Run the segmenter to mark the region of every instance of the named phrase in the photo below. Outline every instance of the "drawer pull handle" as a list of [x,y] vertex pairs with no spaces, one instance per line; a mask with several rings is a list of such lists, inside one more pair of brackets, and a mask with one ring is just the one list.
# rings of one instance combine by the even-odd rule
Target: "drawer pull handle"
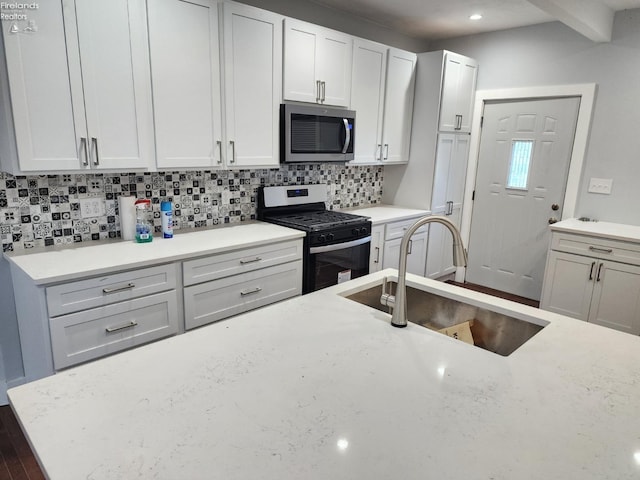
[[130,322],[124,325],[119,326],[115,327],[109,327],[105,328],[106,333],[110,333],[126,329],[132,328],[138,325],[138,323],[134,321],[130,321]]
[[378,264],[379,263],[380,251],[380,247],[375,247],[376,253],[376,257],[374,261],[374,263]]
[[612,253],[613,251],[613,249],[609,248],[603,248],[591,246],[589,246],[589,250],[592,251],[604,253]]
[[254,259],[246,260],[240,260],[240,263],[244,265],[245,264],[253,263],[257,262],[262,261],[262,258],[260,257],[255,257]]
[[109,288],[103,288],[103,293],[106,294],[110,294],[119,292],[132,289],[135,288],[135,284],[130,282],[127,285],[119,287]]
[[240,293],[241,296],[245,296],[257,293],[261,291],[263,289],[260,287],[255,287],[254,289],[242,291]]

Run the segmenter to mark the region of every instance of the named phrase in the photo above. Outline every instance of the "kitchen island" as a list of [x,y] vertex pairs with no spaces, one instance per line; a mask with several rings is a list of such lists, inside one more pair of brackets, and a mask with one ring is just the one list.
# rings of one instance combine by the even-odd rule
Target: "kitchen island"
[[640,477],[640,338],[547,312],[410,274],[408,285],[547,326],[505,358],[414,324],[400,330],[389,326],[390,315],[343,297],[378,283],[395,270],[387,270],[209,325],[187,333],[74,368],[10,390],[9,400],[47,476],[52,480],[93,479],[439,479],[627,479]]

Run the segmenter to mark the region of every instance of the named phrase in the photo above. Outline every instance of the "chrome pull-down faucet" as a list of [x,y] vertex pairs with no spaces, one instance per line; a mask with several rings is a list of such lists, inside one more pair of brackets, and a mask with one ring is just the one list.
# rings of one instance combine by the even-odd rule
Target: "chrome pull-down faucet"
[[[433,222],[443,224],[451,233],[453,237],[453,262],[455,266],[467,266],[467,254],[464,248],[460,233],[457,227],[447,218],[443,216],[425,216],[416,221],[405,233],[401,242],[399,263],[398,280],[395,296],[386,292],[386,285],[383,285],[383,293],[380,300],[383,305],[393,308],[391,324],[396,327],[407,327],[406,281],[407,257],[410,240],[415,231],[424,225]],[[386,278],[383,282],[386,284]]]

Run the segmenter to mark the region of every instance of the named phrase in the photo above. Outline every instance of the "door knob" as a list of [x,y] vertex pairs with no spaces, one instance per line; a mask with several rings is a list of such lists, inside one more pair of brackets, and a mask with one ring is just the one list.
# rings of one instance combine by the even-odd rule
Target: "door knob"
[[550,224],[554,224],[554,223],[558,222],[558,219],[554,217],[552,217],[548,219],[548,223]]
[[559,209],[559,205],[557,204],[552,204],[551,208],[553,211],[557,211]]

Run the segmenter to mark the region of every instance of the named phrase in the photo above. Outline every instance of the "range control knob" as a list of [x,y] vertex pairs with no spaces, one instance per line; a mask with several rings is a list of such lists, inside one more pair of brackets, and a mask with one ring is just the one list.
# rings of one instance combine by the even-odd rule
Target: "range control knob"
[[360,233],[360,229],[356,227],[352,229],[352,234],[355,235],[359,235]]
[[332,241],[334,238],[334,234],[332,233],[328,233],[326,237],[328,241]]
[[317,238],[317,241],[320,243],[325,243],[326,241],[326,236],[324,234],[320,234]]
[[360,234],[364,235],[368,233],[367,227],[365,226],[360,229]]

